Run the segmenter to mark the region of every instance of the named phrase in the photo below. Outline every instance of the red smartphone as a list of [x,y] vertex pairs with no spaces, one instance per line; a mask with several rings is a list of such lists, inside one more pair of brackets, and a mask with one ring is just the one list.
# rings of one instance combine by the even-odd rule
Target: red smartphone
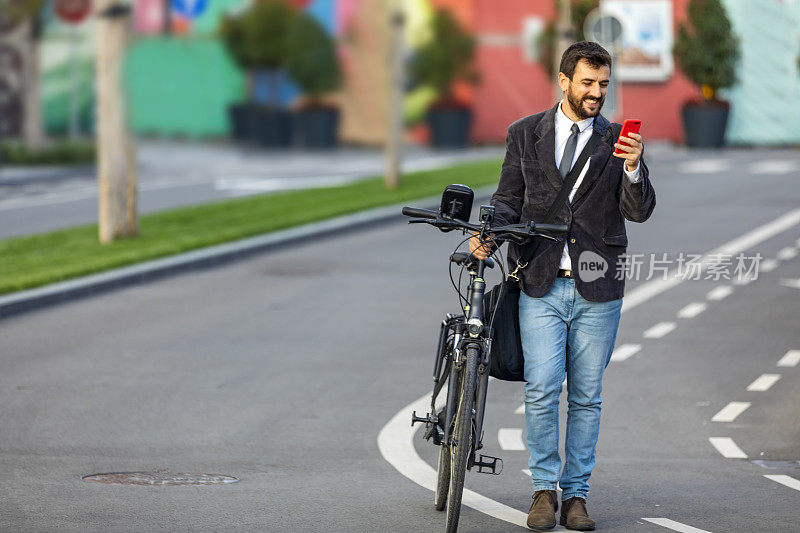
[[[620,139],[624,137],[628,137],[628,133],[638,133],[641,125],[641,121],[639,120],[626,119],[623,123],[622,128],[620,135]],[[625,152],[616,147],[614,153],[620,154]],[[627,143],[622,143],[618,140],[617,142],[621,144],[625,144]]]

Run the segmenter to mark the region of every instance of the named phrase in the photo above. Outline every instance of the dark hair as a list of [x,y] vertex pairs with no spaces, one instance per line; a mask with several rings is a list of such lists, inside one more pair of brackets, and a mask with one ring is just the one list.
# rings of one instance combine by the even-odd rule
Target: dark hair
[[581,41],[573,44],[566,49],[562,56],[559,69],[563,73],[571,80],[573,76],[576,66],[581,59],[585,59],[593,68],[599,68],[602,66],[608,66],[610,70],[612,63],[612,59],[608,51],[595,42]]

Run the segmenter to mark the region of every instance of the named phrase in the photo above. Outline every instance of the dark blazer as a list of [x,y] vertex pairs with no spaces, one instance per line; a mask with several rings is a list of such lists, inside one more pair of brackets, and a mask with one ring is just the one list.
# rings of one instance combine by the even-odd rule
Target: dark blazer
[[[618,260],[623,259],[628,241],[625,226],[625,219],[635,222],[643,222],[649,218],[655,206],[655,194],[644,160],[640,159],[640,180],[634,185],[623,173],[624,159],[610,156],[622,127],[598,115],[594,121],[594,130],[602,135],[602,141],[590,158],[589,168],[571,203],[566,200],[552,223],[569,225],[568,250],[575,276],[576,289],[588,301],[608,301],[622,298],[624,290],[624,276],[617,276]],[[563,184],[555,160],[555,120],[557,105],[549,110],[520,119],[509,126],[506,142],[506,151],[498,187],[491,200],[496,209],[494,225],[500,225],[531,221],[541,223]],[[547,293],[556,278],[564,243],[538,238],[527,246],[538,246],[536,253],[520,277],[521,289],[531,297],[540,297]],[[603,276],[591,281],[582,280],[579,257],[583,251],[595,252],[605,260],[608,267]],[[520,247],[512,243],[509,248],[510,268],[514,268],[520,253]]]

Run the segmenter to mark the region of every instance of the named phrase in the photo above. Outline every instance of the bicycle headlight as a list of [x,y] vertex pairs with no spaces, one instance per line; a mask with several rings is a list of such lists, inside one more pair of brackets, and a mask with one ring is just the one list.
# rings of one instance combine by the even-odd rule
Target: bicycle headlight
[[483,325],[482,321],[478,318],[471,318],[467,323],[467,330],[471,337],[477,337],[481,333],[483,329]]

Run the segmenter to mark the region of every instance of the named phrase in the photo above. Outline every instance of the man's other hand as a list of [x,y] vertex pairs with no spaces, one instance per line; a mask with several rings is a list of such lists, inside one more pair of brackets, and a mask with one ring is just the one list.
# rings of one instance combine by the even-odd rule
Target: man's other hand
[[627,171],[632,172],[637,168],[643,151],[643,140],[640,134],[634,133],[629,133],[627,138],[623,137],[618,138],[622,142],[615,143],[615,147],[623,151],[621,154],[613,153],[612,155],[626,160],[625,165]]
[[492,249],[492,241],[488,237],[481,241],[477,232],[473,232],[473,237],[470,238],[469,243],[469,249],[471,254],[479,259],[485,259],[491,255]]

